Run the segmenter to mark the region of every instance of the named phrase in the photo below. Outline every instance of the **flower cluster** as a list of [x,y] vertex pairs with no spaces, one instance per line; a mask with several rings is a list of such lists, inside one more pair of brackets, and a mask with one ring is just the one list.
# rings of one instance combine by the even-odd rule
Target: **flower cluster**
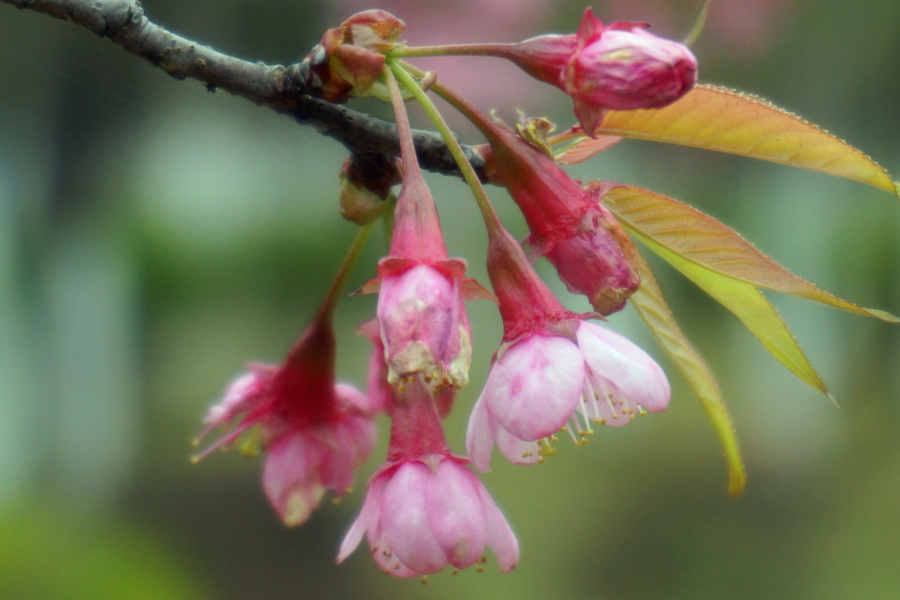
[[[642,23],[603,23],[588,9],[576,34],[536,37],[519,43],[409,48],[398,41],[406,25],[383,10],[361,12],[327,33],[302,66],[310,92],[335,103],[364,94],[390,100],[397,124],[401,161],[383,157],[362,165],[355,155],[341,170],[341,211],[361,230],[315,319],[280,367],[255,365],[229,387],[222,402],[209,410],[208,428],[235,426],[209,449],[232,446],[242,436],[259,442],[266,455],[262,486],[276,512],[288,526],[305,522],[327,493],[344,494],[375,445],[375,416],[384,412],[391,420],[388,456],[369,481],[361,512],[340,546],[338,563],[347,558],[365,537],[373,559],[385,573],[398,577],[424,576],[447,569],[482,568],[485,548],[493,550],[500,572],[512,570],[520,557],[515,535],[474,471],[488,472],[494,445],[514,465],[534,465],[555,452],[556,433],[565,432],[580,446],[597,426],[621,427],[639,416],[666,410],[672,393],[666,375],[650,356],[627,339],[596,322],[622,309],[629,300],[703,399],[721,436],[732,471],[732,491],[741,491],[743,471],[730,423],[709,370],[678,329],[650,270],[625,229],[701,285],[746,322],[746,295],[736,302],[727,294],[738,285],[780,288],[778,267],[724,225],[669,198],[608,182],[581,183],[570,178],[560,164],[582,160],[615,144],[623,135],[652,139],[691,110],[676,100],[696,93],[697,60],[684,45],[649,34]],[[538,80],[557,86],[572,97],[578,126],[551,138],[552,125],[540,119],[525,120],[514,129],[485,115],[438,80],[400,59],[445,54],[481,54],[509,59]],[[404,102],[416,99],[439,130],[478,203],[488,236],[487,269],[492,292],[466,276],[467,261],[449,256],[435,203],[421,170]],[[379,294],[374,319],[359,328],[373,344],[366,394],[335,381],[334,307],[373,222],[383,218],[389,226],[390,245],[374,276],[358,292]],[[474,337],[464,302],[483,298],[497,303],[504,330],[486,382],[469,418],[465,457],[453,454],[445,441],[442,419],[452,408],[457,392],[468,384]],[[474,123],[488,142],[476,149],[485,164],[480,178],[426,92],[434,91]],[[507,188],[531,231],[521,245],[501,224],[480,181]],[[531,264],[545,256],[570,292],[585,296],[594,310],[580,315],[564,308]],[[786,291],[888,320],[895,318],[841,301],[793,277]],[[700,125],[691,143],[715,133],[716,115],[693,114]],[[781,319],[761,299],[754,308],[777,327]],[[631,111],[656,111],[660,121],[621,118]],[[757,260],[767,271],[739,270]]]

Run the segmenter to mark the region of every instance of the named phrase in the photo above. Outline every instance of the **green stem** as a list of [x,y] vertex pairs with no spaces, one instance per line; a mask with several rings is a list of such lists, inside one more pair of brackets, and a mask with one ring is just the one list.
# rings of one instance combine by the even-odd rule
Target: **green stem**
[[489,233],[493,233],[501,230],[502,226],[474,169],[466,157],[461,147],[435,105],[431,101],[412,76],[401,65],[389,60],[389,65],[394,75],[410,92],[420,104],[440,133],[457,164],[465,180],[471,189],[481,212]]
[[487,56],[507,58],[514,44],[462,44],[458,45],[424,46],[416,47],[397,47],[387,54],[387,58],[404,58],[446,56]]
[[[483,121],[483,117],[475,112],[472,106],[458,94],[437,80],[430,88],[432,90],[458,110],[478,127],[479,122]],[[573,144],[578,142],[587,137],[580,127],[575,127],[547,139],[551,146],[568,143]],[[406,70],[418,77],[424,77],[425,73],[412,65],[398,61]],[[569,148],[567,147],[556,151],[561,152]]]
[[351,272],[363,250],[369,234],[372,228],[372,224],[368,224],[359,228],[357,235],[325,297],[319,312],[319,317],[330,321],[332,318],[339,299]]

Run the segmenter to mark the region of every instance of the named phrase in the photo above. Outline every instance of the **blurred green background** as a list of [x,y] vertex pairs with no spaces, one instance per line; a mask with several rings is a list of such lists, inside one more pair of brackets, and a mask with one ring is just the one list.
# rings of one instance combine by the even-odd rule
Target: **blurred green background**
[[[179,82],[83,29],[2,4],[0,8],[0,599],[267,599],[329,597],[696,599],[900,598],[900,329],[791,298],[771,297],[843,406],[840,410],[790,376],[732,316],[660,264],[660,275],[677,317],[716,371],[737,425],[749,472],[748,490],[738,500],[727,497],[725,468],[716,438],[696,400],[629,308],[609,322],[658,358],[673,382],[670,410],[620,430],[601,429],[583,449],[567,443],[543,467],[515,468],[497,459],[484,481],[518,534],[523,554],[518,569],[503,577],[493,569],[432,576],[428,585],[385,578],[361,550],[338,568],[333,563],[339,540],[359,509],[362,483],[383,458],[384,441],[360,476],[358,491],[336,506],[324,505],[302,529],[285,530],[263,498],[258,460],[218,454],[193,467],[188,462],[202,415],[249,360],[279,362],[310,317],[355,230],[335,210],[343,147],[290,120],[194,82]],[[681,199],[725,221],[794,272],[849,300],[900,314],[899,201],[861,184],[732,156],[630,140],[571,172],[575,177],[635,184]],[[756,93],[836,133],[900,176],[900,4],[894,0],[744,0],[717,0],[696,50],[703,80]],[[148,15],[177,32],[243,58],[286,64],[299,60],[326,29],[369,3],[344,1],[145,0]],[[410,41],[512,41],[543,32],[575,30],[583,4],[545,0],[411,2],[394,0],[379,4],[407,21]],[[512,119],[516,108],[571,123],[569,99],[555,90],[534,85],[512,66],[483,59],[426,62],[484,107]],[[484,282],[484,236],[474,205],[460,181],[432,176],[451,254],[468,258],[471,274]],[[501,334],[498,314],[487,302],[468,305],[476,337],[472,382],[445,423],[450,444],[463,452],[465,423]],[[600,18],[651,21],[659,34],[680,38],[690,29],[701,0],[622,0],[593,3]],[[338,310],[340,378],[363,386],[369,346],[353,331],[374,312],[374,297],[346,299]],[[386,244],[375,235],[350,285],[369,279]],[[493,188],[498,211],[515,235],[525,235],[524,224],[506,195]],[[586,310],[586,302],[567,293],[545,261],[539,271],[572,309]],[[386,114],[385,107],[361,102],[360,108]],[[479,141],[462,123],[464,141]]]

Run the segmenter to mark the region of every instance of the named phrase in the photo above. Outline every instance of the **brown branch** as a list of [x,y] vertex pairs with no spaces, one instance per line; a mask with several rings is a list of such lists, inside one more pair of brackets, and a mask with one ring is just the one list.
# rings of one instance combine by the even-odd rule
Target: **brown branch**
[[[176,79],[182,80],[189,78],[201,81],[211,90],[221,89],[295,118],[300,123],[314,127],[319,133],[337,140],[354,153],[399,155],[399,144],[395,125],[356,111],[310,96],[301,77],[303,63],[287,66],[254,63],[231,57],[177,35],[150,21],[137,0],[0,0],[19,9],[38,12],[83,26],[101,37],[106,37],[126,50],[144,58]],[[460,175],[459,171],[443,140],[436,132],[416,130],[413,136],[422,168],[438,173]],[[483,158],[469,146],[462,147],[481,178],[485,179]]]

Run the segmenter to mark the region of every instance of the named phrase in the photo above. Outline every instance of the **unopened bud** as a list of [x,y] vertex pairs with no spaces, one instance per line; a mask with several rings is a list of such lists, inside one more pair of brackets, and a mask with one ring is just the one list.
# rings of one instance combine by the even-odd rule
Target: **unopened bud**
[[392,49],[405,29],[405,24],[395,16],[380,10],[369,10],[352,15],[338,27],[326,31],[320,43],[309,54],[306,59],[310,67],[305,81],[310,92],[331,102],[344,102],[351,96],[365,95],[378,81],[383,71],[385,63],[384,53]]
[[341,182],[340,201],[341,214],[346,219],[362,226],[373,222],[381,216],[387,205],[386,200],[390,193],[390,187],[400,182],[400,175],[394,158],[381,155],[354,155],[354,157],[344,161],[339,176]]

